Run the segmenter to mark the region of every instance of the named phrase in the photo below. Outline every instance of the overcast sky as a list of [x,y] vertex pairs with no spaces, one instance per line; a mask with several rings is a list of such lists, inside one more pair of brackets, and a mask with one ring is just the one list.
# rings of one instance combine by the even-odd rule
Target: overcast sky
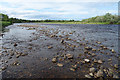
[[10,17],[14,17],[24,19],[32,19],[30,20],[36,19],[40,20],[43,19],[62,20],[67,20],[71,19],[78,20],[85,19],[91,17],[93,17],[99,15],[104,15],[105,13],[118,14],[118,1],[120,0],[0,0],[0,13],[8,14]]

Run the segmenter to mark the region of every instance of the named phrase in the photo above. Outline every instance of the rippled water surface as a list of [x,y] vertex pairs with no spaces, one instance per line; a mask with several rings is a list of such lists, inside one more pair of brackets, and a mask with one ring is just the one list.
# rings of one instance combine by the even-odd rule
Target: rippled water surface
[[[4,33],[2,40],[1,58],[1,62],[4,64],[0,66],[0,68],[6,67],[5,68],[2,72],[2,77],[5,78],[76,78],[85,78],[85,74],[89,74],[89,68],[92,67],[96,68],[98,71],[102,66],[105,70],[109,68],[114,70],[112,73],[117,75],[118,71],[118,69],[116,69],[114,65],[118,64],[118,58],[119,60],[118,51],[118,25],[106,25],[86,24],[50,24],[30,23],[17,23],[6,28],[10,30],[9,31]],[[89,50],[85,53],[86,49],[85,48],[87,47],[91,47],[97,51]],[[94,59],[98,60],[102,60],[102,64],[96,63],[95,64]],[[67,59],[67,54],[71,54],[73,57],[73,59]],[[76,71],[71,70],[71,69],[73,65],[77,65],[77,69],[73,69]],[[91,61],[88,63],[84,63],[84,59],[88,59]],[[58,60],[54,63],[53,64],[52,60],[54,57]],[[102,45],[105,47],[107,47],[107,50],[100,46]],[[61,67],[57,64],[59,63],[63,65],[62,67]],[[63,43],[61,42],[61,38],[65,42]],[[95,56],[91,56],[94,52]],[[38,25],[35,28],[34,25]],[[25,25],[30,25],[26,27]],[[114,50],[113,52],[111,51]],[[111,59],[110,61],[108,60]]]

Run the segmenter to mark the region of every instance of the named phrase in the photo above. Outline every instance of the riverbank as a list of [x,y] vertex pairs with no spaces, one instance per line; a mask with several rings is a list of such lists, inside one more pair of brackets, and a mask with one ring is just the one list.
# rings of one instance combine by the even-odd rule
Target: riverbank
[[[90,23],[86,22],[37,22],[35,23],[40,23],[53,24],[111,24],[108,22],[88,22]],[[117,24],[117,23],[116,22],[116,24]]]
[[12,23],[8,21],[0,21],[0,31],[3,31],[1,30],[7,26],[11,25]]

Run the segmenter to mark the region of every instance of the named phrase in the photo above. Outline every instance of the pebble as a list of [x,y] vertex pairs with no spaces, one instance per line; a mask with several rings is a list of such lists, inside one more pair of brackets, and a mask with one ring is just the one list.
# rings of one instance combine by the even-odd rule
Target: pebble
[[52,46],[48,46],[48,49],[54,48]]
[[93,73],[89,73],[90,76],[94,76]]
[[71,66],[75,69],[77,69],[77,65],[73,65]]
[[93,67],[88,70],[91,72],[95,72],[97,70]]
[[0,68],[3,70],[4,70],[7,68],[5,67]]
[[86,50],[92,50],[92,47],[85,47]]
[[87,75],[84,76],[87,78],[91,78],[91,76],[87,74]]
[[88,59],[84,59],[85,62],[90,62],[90,60]]
[[103,71],[101,70],[99,70],[96,74],[97,77],[103,77]]
[[115,52],[112,48],[112,51],[111,49],[112,53],[116,53]]
[[114,73],[113,78],[119,78],[117,74],[116,76]]
[[60,67],[63,67],[63,64],[59,63],[56,64]]
[[17,43],[14,43],[14,46],[17,46]]
[[75,69],[74,68],[70,68],[71,71],[75,71]]
[[118,68],[118,65],[116,64],[113,66],[116,68]]
[[57,61],[56,57],[55,59],[54,57],[52,60],[53,63],[56,63]]
[[103,63],[102,60],[98,60],[98,63],[101,64]]
[[69,59],[73,59],[73,55],[69,54],[66,54],[67,58]]

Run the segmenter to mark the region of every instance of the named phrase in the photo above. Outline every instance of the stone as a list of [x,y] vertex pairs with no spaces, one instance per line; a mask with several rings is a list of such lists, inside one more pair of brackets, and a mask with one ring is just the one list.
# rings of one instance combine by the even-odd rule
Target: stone
[[48,49],[54,48],[52,46],[48,46]]
[[67,58],[69,59],[73,59],[73,55],[69,54],[66,54]]
[[7,59],[11,59],[12,57],[11,56]]
[[85,62],[90,62],[90,60],[88,59],[84,59]]
[[14,46],[17,46],[17,43],[14,43]]
[[98,63],[101,64],[103,63],[102,60],[98,60]]
[[70,68],[71,71],[75,71],[75,69],[74,68]]
[[4,70],[7,68],[5,67],[0,68],[3,70]]
[[114,67],[117,68],[118,68],[118,64],[115,64]]
[[52,60],[53,63],[56,63],[57,61],[56,57],[55,59],[54,57]]
[[21,56],[25,56],[29,54],[26,53],[22,53]]
[[103,71],[101,70],[99,70],[96,74],[97,77],[103,77]]
[[59,63],[56,64],[58,65],[56,66],[63,67],[63,64]]
[[113,77],[114,78],[119,78],[119,76],[114,74]]
[[92,47],[85,47],[86,50],[92,50]]
[[88,70],[91,72],[95,72],[97,70],[93,67]]
[[94,53],[92,53],[91,56],[96,56],[96,54]]
[[77,65],[73,65],[71,66],[75,69],[77,69]]
[[87,75],[84,76],[87,78],[91,78],[91,76],[87,74]]
[[64,43],[64,41],[65,40],[61,39],[60,43]]
[[93,73],[89,73],[90,76],[94,76]]
[[114,49],[110,50],[113,52],[111,53],[115,53]]

